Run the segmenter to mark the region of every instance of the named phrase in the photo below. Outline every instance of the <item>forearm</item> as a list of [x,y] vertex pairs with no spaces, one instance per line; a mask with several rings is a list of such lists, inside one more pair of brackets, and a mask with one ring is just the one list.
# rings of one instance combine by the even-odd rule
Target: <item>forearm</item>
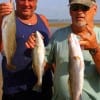
[[98,73],[100,74],[100,47],[99,45],[96,49],[96,53],[95,54],[91,54],[92,57],[95,63],[96,67]]
[[2,21],[2,17],[0,15],[0,34],[1,32],[1,27]]
[[2,22],[2,17],[0,17],[0,52],[2,48],[2,32],[1,28]]

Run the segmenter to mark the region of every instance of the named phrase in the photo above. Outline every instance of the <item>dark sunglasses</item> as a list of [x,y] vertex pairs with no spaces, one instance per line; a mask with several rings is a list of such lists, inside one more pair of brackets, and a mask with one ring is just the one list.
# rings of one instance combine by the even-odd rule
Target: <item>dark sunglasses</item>
[[81,5],[74,4],[70,6],[70,8],[72,11],[76,11],[80,10],[84,11],[88,11],[90,8],[86,6],[82,5]]

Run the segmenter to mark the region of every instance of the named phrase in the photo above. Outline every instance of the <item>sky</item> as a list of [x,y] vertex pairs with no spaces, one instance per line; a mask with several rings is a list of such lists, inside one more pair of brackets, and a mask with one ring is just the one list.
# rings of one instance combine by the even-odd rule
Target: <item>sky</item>
[[[66,19],[70,19],[69,11],[68,2],[70,0],[38,0],[38,4],[36,12],[42,14],[43,14],[49,19],[61,19],[65,20]],[[100,0],[96,0],[98,7],[97,13],[95,17],[96,20],[100,20]]]

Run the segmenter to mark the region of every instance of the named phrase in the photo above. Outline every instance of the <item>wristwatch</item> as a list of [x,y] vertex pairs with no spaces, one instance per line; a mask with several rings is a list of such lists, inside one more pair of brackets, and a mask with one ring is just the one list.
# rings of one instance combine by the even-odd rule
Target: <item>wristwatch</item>
[[90,49],[89,51],[91,55],[95,55],[97,53],[97,49],[96,48],[94,49]]

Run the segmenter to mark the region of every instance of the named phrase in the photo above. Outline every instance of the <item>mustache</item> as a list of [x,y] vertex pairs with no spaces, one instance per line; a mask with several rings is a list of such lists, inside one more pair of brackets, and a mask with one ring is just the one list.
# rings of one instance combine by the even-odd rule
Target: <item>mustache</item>
[[[21,9],[31,9],[33,8],[31,7],[30,7],[25,6],[21,7]],[[36,7],[35,5],[33,9],[36,10],[37,9],[37,5]]]

